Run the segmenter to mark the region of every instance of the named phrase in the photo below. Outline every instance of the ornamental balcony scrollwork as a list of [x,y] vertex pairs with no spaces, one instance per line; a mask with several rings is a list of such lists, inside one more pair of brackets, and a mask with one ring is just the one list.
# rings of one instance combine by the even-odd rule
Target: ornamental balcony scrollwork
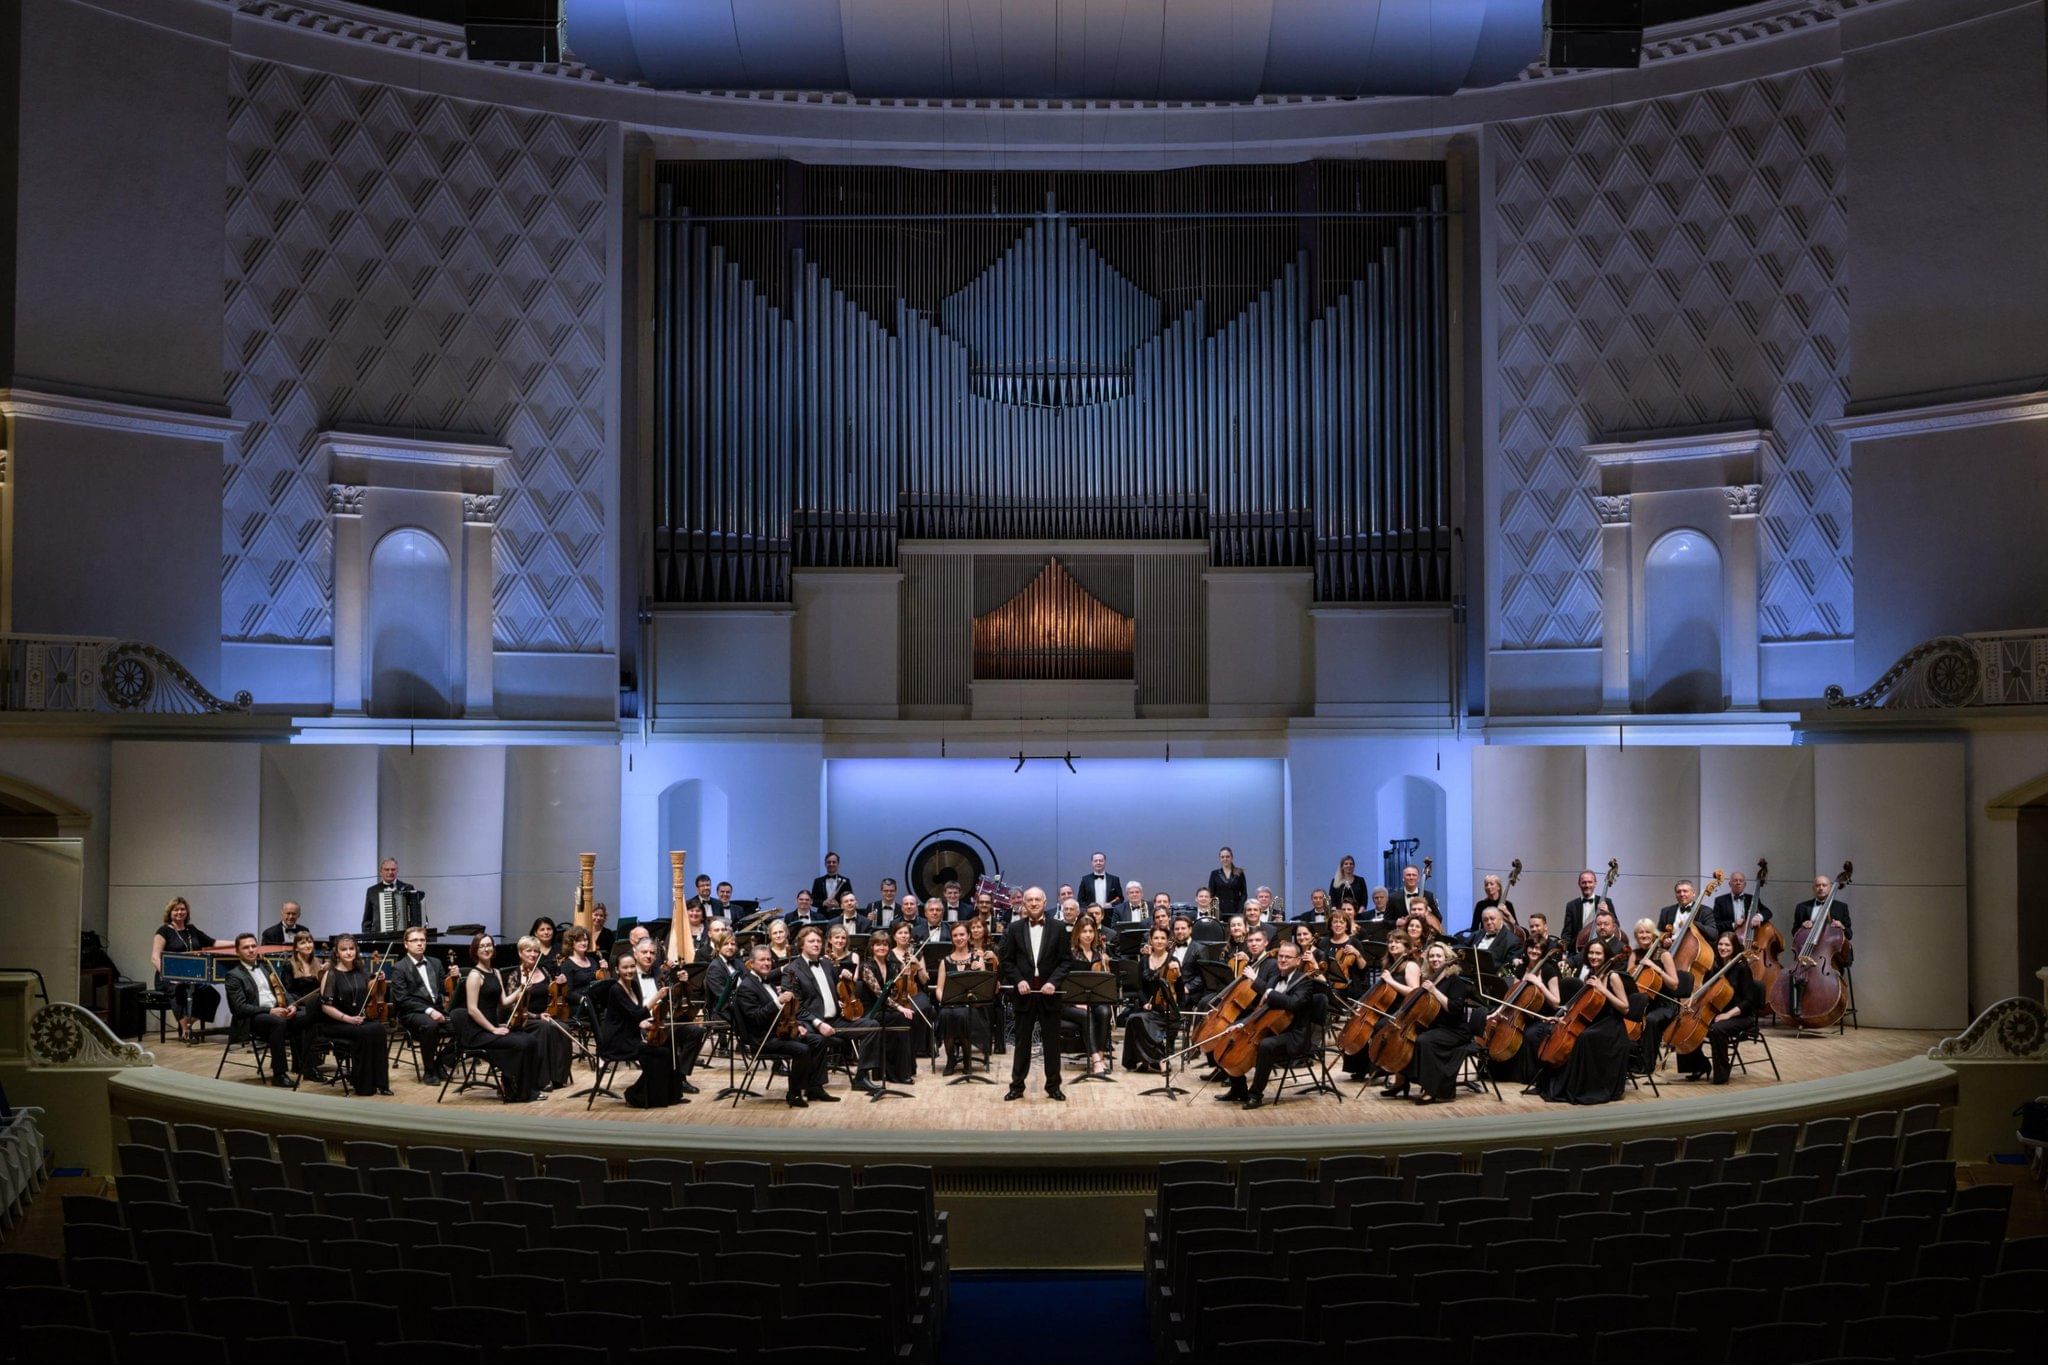
[[136,1067],[154,1065],[154,1057],[137,1044],[120,1039],[103,1020],[90,1011],[69,1002],[52,1002],[38,1009],[30,1021],[29,1036],[31,1060],[37,1066]]
[[227,700],[212,693],[179,660],[160,648],[143,642],[96,637],[0,634],[0,711],[198,715],[242,714],[251,711],[254,698],[245,690]]
[[2048,704],[2048,629],[1935,637],[1909,650],[1869,687],[1852,695],[1836,684],[1827,688],[1822,696],[1830,709],[1941,709]]

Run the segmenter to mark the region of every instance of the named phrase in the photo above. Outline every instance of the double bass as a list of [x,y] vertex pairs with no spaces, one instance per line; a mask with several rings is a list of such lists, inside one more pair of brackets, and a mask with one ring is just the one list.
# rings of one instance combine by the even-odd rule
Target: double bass
[[[1619,858],[1609,858],[1606,873],[1601,892],[1601,899],[1607,899],[1611,905],[1611,889],[1618,879],[1619,869]],[[1597,916],[1589,918],[1582,927],[1573,946],[1575,951],[1582,953],[1594,937]]]
[[[1846,939],[1839,922],[1833,916],[1833,903],[1841,888],[1851,882],[1854,864],[1846,860],[1825,901],[1815,907],[1811,920],[1796,931],[1793,938],[1794,964],[1781,972],[1770,988],[1769,1005],[1775,1015],[1801,1028],[1818,1030],[1833,1026],[1843,1017],[1847,1002],[1846,987],[1837,963]],[[1795,992],[1799,1006],[1794,1010]]]
[[[1749,961],[1752,974],[1761,986],[1767,1000],[1782,970],[1781,959],[1785,947],[1783,938],[1773,923],[1767,921],[1756,925],[1744,924],[1738,927],[1738,937],[1744,957]],[[1768,860],[1759,858],[1752,906],[1761,905],[1761,894],[1768,878]],[[1772,1013],[1767,1002],[1761,1012],[1766,1015]]]
[[1488,1018],[1478,1044],[1493,1062],[1503,1063],[1513,1060],[1524,1044],[1527,1019],[1540,1014],[1547,997],[1536,976],[1544,962],[1561,950],[1561,945],[1553,941],[1552,945],[1530,963]]

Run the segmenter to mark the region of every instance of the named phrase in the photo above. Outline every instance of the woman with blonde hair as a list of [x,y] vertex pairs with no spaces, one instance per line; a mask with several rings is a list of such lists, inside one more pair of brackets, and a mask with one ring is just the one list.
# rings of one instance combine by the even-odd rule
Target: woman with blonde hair
[[171,899],[165,907],[162,922],[152,942],[152,964],[156,975],[155,988],[172,999],[180,1042],[199,1042],[207,1026],[212,1023],[219,1009],[221,998],[217,989],[203,981],[169,982],[163,974],[164,953],[196,953],[208,948],[227,948],[233,946],[231,941],[214,939],[192,924],[189,902],[180,895]]

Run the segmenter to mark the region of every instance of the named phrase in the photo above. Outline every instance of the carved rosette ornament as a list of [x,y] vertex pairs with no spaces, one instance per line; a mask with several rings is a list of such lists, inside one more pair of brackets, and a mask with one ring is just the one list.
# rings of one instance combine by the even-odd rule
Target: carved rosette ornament
[[39,1066],[98,1066],[127,1067],[155,1065],[153,1056],[137,1044],[119,1039],[98,1016],[68,1001],[43,1005],[31,1019],[29,1040],[32,1061]]
[[1935,1060],[2009,1060],[2048,1061],[2048,1007],[2028,997],[2013,997],[1991,1004],[1960,1036],[1944,1039],[1927,1053]]

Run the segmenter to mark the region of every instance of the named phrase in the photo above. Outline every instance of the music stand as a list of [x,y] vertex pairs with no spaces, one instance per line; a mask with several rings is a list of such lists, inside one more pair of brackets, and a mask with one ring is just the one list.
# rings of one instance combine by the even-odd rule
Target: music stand
[[[1063,977],[1057,997],[1062,1007],[1079,1006],[1082,1010],[1081,1030],[1084,1047],[1090,1040],[1090,1009],[1096,1005],[1106,1006],[1113,1011],[1120,1000],[1119,984],[1114,971],[1073,971]],[[1085,1071],[1080,1080],[1114,1083],[1116,1077]]]
[[[894,1020],[903,1017],[896,1013],[890,992],[885,990],[866,1017],[874,1021],[878,1063],[875,1069],[876,1088],[868,1092],[870,1103],[877,1102],[887,1098],[912,1098],[910,1091],[892,1087],[888,1077],[889,1041],[895,1029]],[[913,1018],[903,1018],[902,1031],[910,1032],[914,1022]]]
[[[965,1006],[971,1009],[980,1009],[996,1004],[999,983],[998,974],[990,970],[968,970],[954,971],[948,968],[944,997],[939,1003],[939,1009],[955,1006]],[[947,1083],[951,1086],[966,1083],[995,1084],[987,1072],[992,1070],[993,1029],[991,1029],[989,1051],[985,1052],[983,1073],[975,1073],[973,1069],[974,1048],[970,1036],[963,1054],[963,1073]]]
[[[1176,1057],[1182,1055],[1175,1045],[1179,1042],[1183,1012],[1177,987],[1168,993],[1174,997],[1167,1018],[1166,1049],[1161,1058],[1162,1084],[1138,1092],[1142,1096],[1162,1095],[1171,1102],[1180,1095],[1192,1093],[1186,1088],[1177,1086],[1173,1083],[1174,1062]],[[1149,1010],[1150,1001],[1145,1001],[1145,1008]]]

